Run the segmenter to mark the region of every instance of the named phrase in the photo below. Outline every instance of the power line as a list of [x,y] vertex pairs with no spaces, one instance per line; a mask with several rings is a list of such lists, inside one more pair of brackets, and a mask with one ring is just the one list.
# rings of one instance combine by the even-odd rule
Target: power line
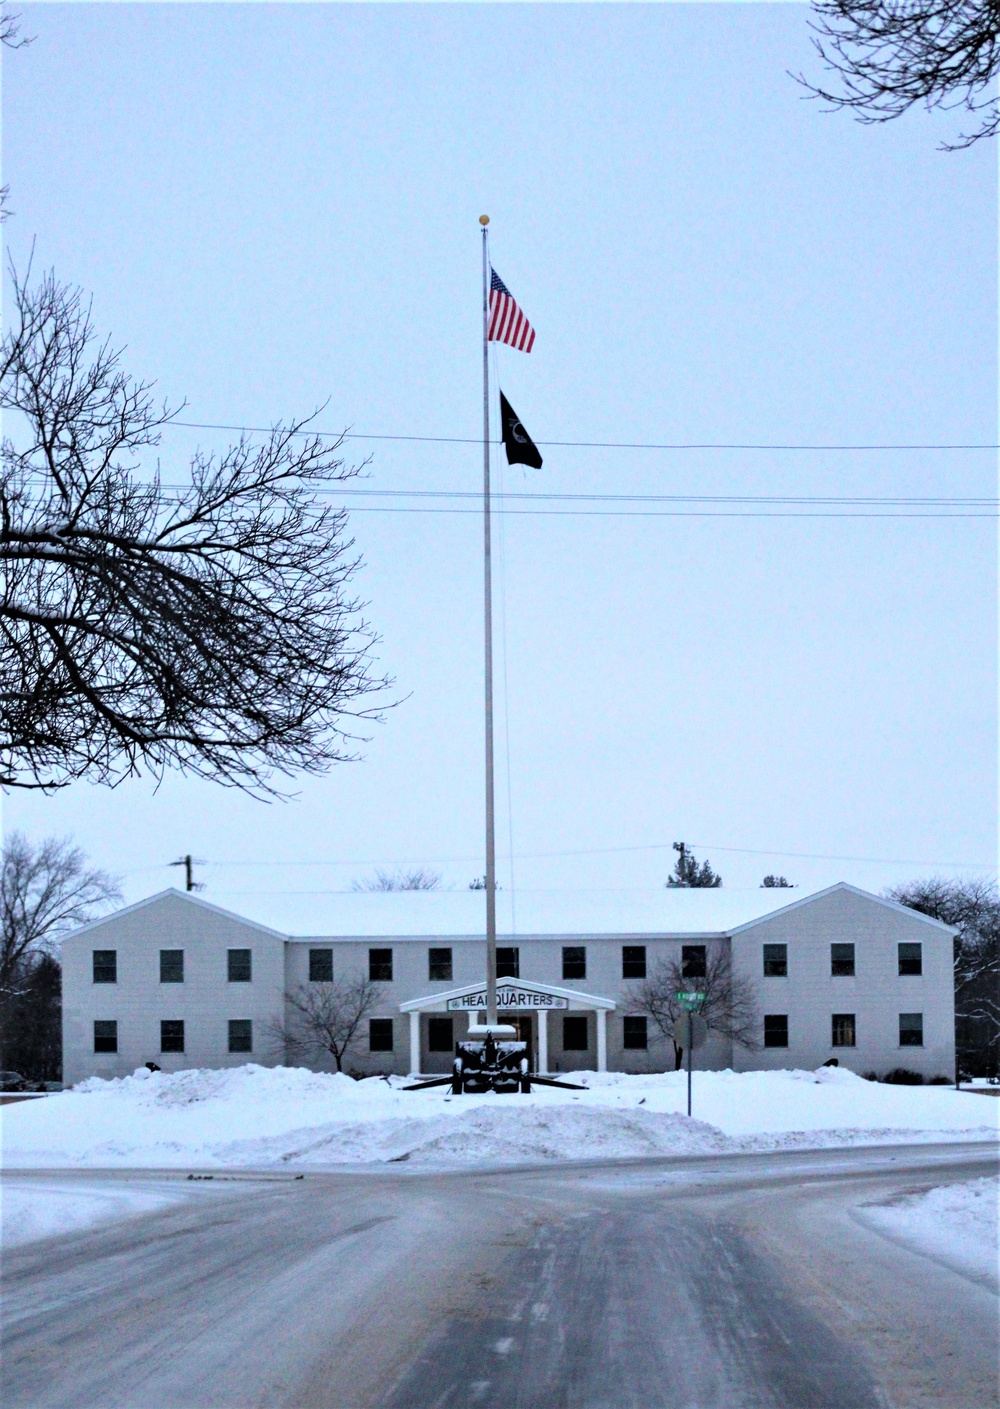
[[[1000,443],[857,443],[853,444],[817,443],[641,442],[595,442],[571,440],[548,441],[538,440],[538,445],[547,447],[687,451],[874,452],[912,452],[995,451],[1000,449]],[[361,433],[351,431],[333,432],[311,429],[300,429],[293,434],[345,440],[481,445],[483,437],[429,436],[424,435]],[[170,419],[164,426],[270,435],[275,428],[271,427],[216,423],[197,423]]]
[[[891,858],[837,854],[791,852],[772,849],[737,848],[695,841],[687,844],[692,848],[705,852],[758,856],[770,858],[824,860],[886,865],[908,865],[954,869],[989,870],[989,866],[977,863],[907,858]],[[288,861],[256,860],[211,861],[204,863],[222,869],[252,867],[348,867],[461,864],[477,865],[483,858],[477,855],[439,857],[409,857],[393,860],[382,858],[358,858],[342,860],[317,859]],[[517,860],[572,858],[582,856],[629,854],[647,851],[671,851],[673,843],[657,843],[625,846],[549,851],[514,854]]]

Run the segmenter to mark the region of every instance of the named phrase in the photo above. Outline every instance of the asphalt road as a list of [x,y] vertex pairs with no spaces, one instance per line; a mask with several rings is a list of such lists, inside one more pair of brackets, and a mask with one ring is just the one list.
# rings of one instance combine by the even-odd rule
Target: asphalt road
[[6,1409],[359,1409],[662,1409],[995,1409],[1000,1343],[996,1279],[974,1277],[881,1235],[865,1223],[864,1205],[997,1170],[996,1147],[900,1146],[880,1149],[686,1159],[453,1174],[309,1174],[211,1181],[204,1195],[132,1221],[15,1249],[3,1258],[1,1398]]

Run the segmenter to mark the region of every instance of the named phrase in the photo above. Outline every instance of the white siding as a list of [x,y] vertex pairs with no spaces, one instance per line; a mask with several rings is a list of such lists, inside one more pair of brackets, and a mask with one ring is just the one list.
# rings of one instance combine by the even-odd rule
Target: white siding
[[[267,1046],[265,1030],[269,1020],[281,1020],[283,1011],[284,941],[256,926],[187,900],[183,895],[167,894],[146,905],[132,907],[67,938],[62,945],[63,997],[64,1084],[70,1085],[90,1075],[123,1076],[150,1059],[167,1071],[199,1066],[222,1067],[254,1061],[271,1066],[281,1058]],[[252,1055],[228,1053],[228,1020],[243,1018],[252,1020],[254,1049]],[[252,950],[252,982],[228,983],[226,951],[232,947]],[[93,1025],[98,1018],[118,1021],[118,1054],[94,1054]],[[184,983],[159,983],[159,950],[184,949]],[[170,1054],[160,1052],[160,1021],[181,1019],[185,1025],[185,1052]],[[117,983],[93,983],[93,950],[117,950]]]

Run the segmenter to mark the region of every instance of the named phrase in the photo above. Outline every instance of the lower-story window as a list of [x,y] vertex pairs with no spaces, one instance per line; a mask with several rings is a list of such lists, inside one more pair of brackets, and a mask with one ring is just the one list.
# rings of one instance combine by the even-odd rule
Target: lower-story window
[[788,1014],[770,1014],[764,1016],[764,1047],[787,1048],[789,1044],[788,1029]]
[[586,1051],[588,1047],[588,1024],[586,1015],[566,1015],[563,1020],[563,1051]]
[[624,1049],[644,1050],[648,1049],[647,1017],[642,1015],[625,1015],[623,1019],[623,1045]]
[[855,1014],[832,1014],[832,1047],[854,1047],[856,1043],[856,1031]]
[[94,1020],[94,1053],[117,1053],[118,1045],[117,1020]]
[[228,1044],[230,1053],[249,1053],[253,1052],[252,1020],[244,1019],[237,1019],[228,1021]]
[[391,1052],[393,1048],[393,1018],[371,1018],[369,1022],[369,1049],[373,1052]]
[[160,1025],[161,1029],[161,1053],[183,1053],[185,1049],[184,1032],[184,1020],[163,1020]]
[[899,1018],[899,1045],[923,1047],[923,1013],[900,1013]]
[[449,1017],[431,1017],[428,1021],[428,1047],[430,1052],[451,1052],[454,1046],[453,1029],[453,1020]]

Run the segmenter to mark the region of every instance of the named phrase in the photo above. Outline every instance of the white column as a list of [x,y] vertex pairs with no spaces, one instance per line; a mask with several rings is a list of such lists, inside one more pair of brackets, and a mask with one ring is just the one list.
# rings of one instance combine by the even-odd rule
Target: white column
[[602,1008],[596,1010],[597,1042],[597,1072],[607,1072],[607,1037],[606,1026],[607,1010]]
[[419,1075],[420,1067],[420,1013],[412,1010],[409,1015],[410,1023],[410,1075]]
[[548,1074],[548,1051],[547,1018],[548,1014],[546,1009],[538,1009],[538,1068],[539,1074]]

